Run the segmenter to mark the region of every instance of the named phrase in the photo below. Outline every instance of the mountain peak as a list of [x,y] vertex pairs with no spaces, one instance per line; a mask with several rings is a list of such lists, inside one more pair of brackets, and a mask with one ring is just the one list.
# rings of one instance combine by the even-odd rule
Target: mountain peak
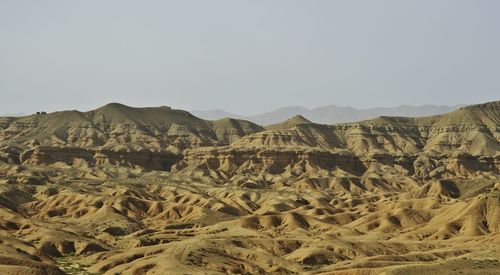
[[296,115],[294,116],[287,120],[287,121],[297,123],[297,124],[300,123],[310,123],[312,122],[303,116],[301,115]]
[[301,115],[294,115],[294,116],[280,123],[270,125],[266,127],[266,129],[271,130],[282,130],[294,128],[296,126],[303,123],[311,123],[311,121]]

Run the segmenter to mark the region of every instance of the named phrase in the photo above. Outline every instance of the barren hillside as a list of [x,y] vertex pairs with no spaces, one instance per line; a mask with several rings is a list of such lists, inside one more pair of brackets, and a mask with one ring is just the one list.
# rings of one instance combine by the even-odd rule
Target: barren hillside
[[135,108],[115,103],[87,112],[67,111],[18,117],[0,118],[0,273],[11,274],[385,274],[498,274],[500,267],[500,101],[459,108],[451,113],[428,117],[381,117],[371,120],[331,125],[315,124],[300,116],[265,128],[245,120],[227,119],[208,121],[169,107]]

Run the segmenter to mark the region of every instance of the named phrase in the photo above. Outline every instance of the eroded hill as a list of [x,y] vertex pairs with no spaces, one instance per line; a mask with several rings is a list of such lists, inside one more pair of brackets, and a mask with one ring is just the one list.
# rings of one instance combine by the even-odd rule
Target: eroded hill
[[165,107],[151,108],[134,108],[118,104],[111,104],[89,112],[68,111],[17,118],[0,118],[0,273],[35,274],[145,274],[416,274],[427,273],[458,274],[497,274],[500,267],[500,101],[461,108],[445,115],[420,118],[386,117],[353,123],[330,125],[315,124],[299,117],[265,128],[246,121],[231,119],[205,121],[186,112]]

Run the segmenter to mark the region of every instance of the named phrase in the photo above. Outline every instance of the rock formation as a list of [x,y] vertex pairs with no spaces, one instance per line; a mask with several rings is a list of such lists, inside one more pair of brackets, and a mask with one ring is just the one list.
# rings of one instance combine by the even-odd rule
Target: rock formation
[[167,107],[134,108],[118,104],[110,104],[89,112],[67,111],[13,118],[0,118],[0,274],[355,274],[407,274],[436,273],[497,274],[500,267],[500,101],[461,108],[448,114],[422,118],[384,117],[359,122],[330,125],[315,124],[298,117],[264,128],[247,121],[232,119],[205,121],[186,112]]

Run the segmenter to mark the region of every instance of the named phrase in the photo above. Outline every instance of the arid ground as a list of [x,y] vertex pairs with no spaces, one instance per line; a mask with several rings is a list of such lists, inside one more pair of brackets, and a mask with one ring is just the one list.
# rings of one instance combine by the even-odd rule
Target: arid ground
[[313,124],[299,115],[276,125],[260,126],[248,121],[232,119],[209,121],[198,118],[185,111],[165,107],[135,108],[113,103],[88,112],[70,111],[0,118],[0,274],[500,274],[500,101],[468,106],[447,114],[423,118],[383,117],[359,122],[330,125]]

